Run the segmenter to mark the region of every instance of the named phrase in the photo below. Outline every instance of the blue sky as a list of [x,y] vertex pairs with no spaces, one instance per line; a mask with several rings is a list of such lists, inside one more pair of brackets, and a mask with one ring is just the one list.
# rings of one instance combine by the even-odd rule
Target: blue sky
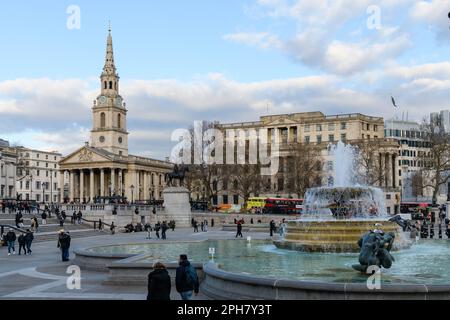
[[[449,0],[357,0],[326,0],[166,1],[58,1],[42,0],[38,2],[22,1],[4,2],[0,11],[0,137],[29,147],[56,150],[66,154],[88,139],[91,125],[90,107],[98,92],[98,80],[104,61],[108,21],[111,21],[116,63],[121,79],[121,93],[127,103],[131,152],[162,159],[171,152],[170,133],[175,129],[189,127],[195,120],[252,121],[268,113],[286,113],[318,110],[328,114],[357,112],[389,118],[394,114],[389,95],[394,95],[401,108],[396,115],[408,111],[411,118],[419,120],[430,112],[450,108],[450,37]],[[77,5],[81,12],[80,29],[67,29],[67,7]],[[373,4],[379,9],[379,29],[368,28],[367,22],[371,15],[366,9]]]

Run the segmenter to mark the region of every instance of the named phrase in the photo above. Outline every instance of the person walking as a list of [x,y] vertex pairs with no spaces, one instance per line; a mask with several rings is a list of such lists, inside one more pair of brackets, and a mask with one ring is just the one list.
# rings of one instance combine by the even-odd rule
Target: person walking
[[208,222],[206,219],[204,222],[204,229],[203,227],[204,230],[202,231],[207,232],[208,230]]
[[21,212],[19,211],[15,216],[15,220],[16,226],[17,228],[21,228],[22,227],[21,224],[23,221],[23,216]]
[[237,232],[235,237],[236,239],[239,235],[242,238],[243,237],[242,232],[242,224],[239,220],[237,223]]
[[81,210],[77,213],[77,218],[78,224],[80,224],[81,226],[82,222],[82,215],[83,217]]
[[201,230],[203,233],[204,229],[204,223],[202,220],[201,225]]
[[77,222],[77,215],[76,211],[74,211],[71,217],[71,223],[74,224]]
[[41,215],[41,219],[42,219],[41,221],[42,225],[46,225],[47,224],[46,220],[47,218],[47,214],[45,210],[44,210]]
[[161,226],[161,232],[162,230],[161,236],[164,241],[166,238],[166,232],[168,229],[168,225],[167,227],[166,221],[163,221],[162,225]]
[[71,239],[70,235],[62,230],[60,230],[58,238],[58,242],[57,247],[61,249],[62,259],[63,262],[69,261],[69,251]]
[[101,219],[99,219],[99,224],[98,229],[99,231],[103,230],[103,224]]
[[147,300],[159,301],[164,300],[170,300],[170,294],[172,285],[171,284],[171,280],[168,272],[165,265],[160,262],[156,262],[153,266],[153,271],[149,273],[148,278],[148,289]]
[[179,260],[179,265],[176,270],[176,289],[178,293],[180,293],[182,300],[190,300],[192,296],[193,291],[197,297],[199,290],[199,282],[197,274],[195,269],[189,261],[187,255],[181,253]]
[[275,224],[274,220],[271,220],[269,224],[270,231],[270,235],[272,238],[273,234],[273,233],[275,229]]
[[115,227],[114,222],[111,222],[110,229],[112,235],[116,234],[115,233]]
[[214,220],[212,217],[211,222],[211,228],[215,227],[214,226]]
[[34,236],[30,229],[27,229],[26,232],[25,236],[26,252],[27,254],[31,254],[32,253],[31,248],[32,243],[34,239]]
[[8,256],[11,256],[11,250],[14,256],[16,254],[15,249],[16,233],[15,235],[14,231],[10,228],[8,232],[5,237],[6,243],[7,241],[8,251]]
[[193,224],[194,230],[194,232],[199,232],[198,229],[198,223],[195,219]]
[[160,238],[160,236],[159,232],[161,227],[161,223],[158,221],[155,225],[155,233],[158,239]]
[[63,227],[64,225],[64,219],[62,215],[60,214],[58,218],[60,223],[60,227]]
[[22,249],[23,249],[25,255],[27,254],[26,243],[25,236],[22,232],[22,234],[20,234],[17,240],[18,240],[19,246],[19,251],[18,255],[21,255]]
[[147,239],[151,239],[151,237],[152,227],[150,223],[146,223],[145,226],[145,232],[146,230],[148,234]]

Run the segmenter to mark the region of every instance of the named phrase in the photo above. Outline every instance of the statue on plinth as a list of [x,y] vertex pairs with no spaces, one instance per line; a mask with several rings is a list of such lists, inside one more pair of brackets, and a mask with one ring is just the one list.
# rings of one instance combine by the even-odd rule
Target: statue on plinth
[[387,269],[391,267],[393,262],[395,259],[390,253],[395,238],[395,234],[391,232],[385,234],[381,229],[381,224],[377,223],[374,230],[371,230],[362,236],[358,243],[360,248],[359,263],[361,264],[352,266],[355,270],[366,273],[368,266],[374,266],[383,267]]
[[176,163],[172,172],[166,173],[166,177],[167,185],[170,186],[175,186],[173,182],[173,180],[179,180],[179,185],[180,187],[184,185],[184,181],[186,174],[189,170],[188,166],[183,164],[182,163],[179,167]]

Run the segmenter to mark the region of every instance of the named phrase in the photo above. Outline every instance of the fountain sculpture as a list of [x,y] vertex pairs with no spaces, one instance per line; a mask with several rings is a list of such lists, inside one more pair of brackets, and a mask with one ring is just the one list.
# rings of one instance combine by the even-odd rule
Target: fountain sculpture
[[352,146],[339,142],[331,148],[330,152],[333,157],[333,166],[334,174],[332,186],[327,186],[308,189],[305,195],[303,216],[298,220],[286,221],[287,228],[285,238],[281,240],[275,241],[275,245],[282,248],[314,252],[359,252],[358,240],[378,223],[382,223],[384,232],[393,234],[397,240],[393,246],[394,250],[408,245],[400,235],[400,227],[394,222],[387,220],[391,217],[387,214],[384,198],[384,194],[380,188],[359,184],[356,180],[358,169],[356,162],[357,151]]

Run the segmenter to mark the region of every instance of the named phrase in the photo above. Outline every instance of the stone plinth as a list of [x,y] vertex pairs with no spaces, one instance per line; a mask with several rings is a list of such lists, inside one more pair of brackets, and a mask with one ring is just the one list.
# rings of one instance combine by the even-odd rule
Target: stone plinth
[[177,227],[191,227],[191,209],[189,199],[189,192],[187,188],[183,187],[168,187],[163,190],[164,206],[165,207],[164,218],[169,221],[174,219]]

